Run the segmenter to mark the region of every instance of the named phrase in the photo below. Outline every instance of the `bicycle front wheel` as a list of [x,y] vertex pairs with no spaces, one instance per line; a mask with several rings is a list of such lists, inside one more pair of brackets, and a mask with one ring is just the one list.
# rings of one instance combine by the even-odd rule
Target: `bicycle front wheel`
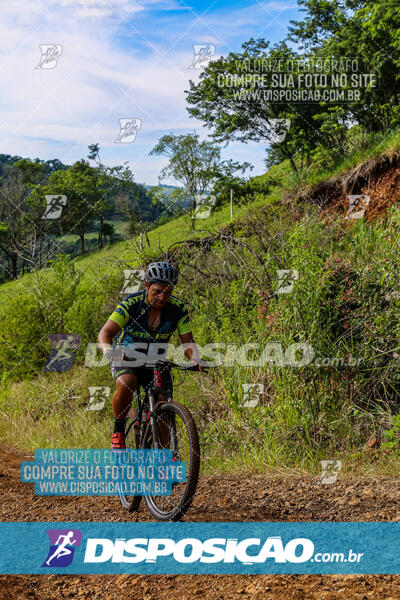
[[[172,484],[172,494],[160,496],[144,496],[148,508],[153,517],[160,521],[179,520],[189,508],[195,493],[198,481],[200,466],[200,448],[198,434],[194,420],[187,408],[177,402],[172,401],[160,404],[155,417],[155,425],[159,449],[170,449],[175,460],[186,462],[186,481]],[[150,426],[148,427],[143,441],[142,448],[154,449],[153,433]]]

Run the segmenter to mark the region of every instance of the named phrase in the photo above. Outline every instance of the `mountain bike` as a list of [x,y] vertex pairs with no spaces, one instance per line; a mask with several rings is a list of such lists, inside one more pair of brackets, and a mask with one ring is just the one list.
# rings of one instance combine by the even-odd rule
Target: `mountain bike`
[[[191,505],[197,486],[200,467],[200,447],[197,429],[193,417],[187,408],[180,403],[169,399],[168,401],[159,400],[160,393],[168,395],[162,387],[162,374],[165,370],[174,368],[186,371],[199,371],[198,365],[178,365],[168,360],[162,360],[152,364],[153,370],[153,380],[146,390],[142,401],[138,385],[136,393],[137,417],[128,416],[125,427],[125,441],[127,449],[168,449],[172,451],[172,459],[186,462],[186,481],[172,483],[172,493],[168,495],[153,496],[145,495],[144,499],[148,509],[154,518],[161,521],[177,521],[184,515]],[[123,507],[131,512],[138,510],[142,500],[142,495],[128,496],[120,493],[119,498]],[[208,371],[203,368],[203,373]]]

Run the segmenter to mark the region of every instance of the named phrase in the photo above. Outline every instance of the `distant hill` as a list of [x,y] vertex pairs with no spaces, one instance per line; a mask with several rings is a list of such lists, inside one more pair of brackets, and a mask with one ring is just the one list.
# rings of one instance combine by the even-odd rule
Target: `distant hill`
[[[38,160],[44,164],[44,171],[46,175],[50,175],[52,172],[63,169],[67,169],[70,165],[66,165],[62,163],[59,159],[52,159],[45,161],[37,158],[32,160]],[[23,157],[16,155],[13,156],[8,154],[0,154],[0,176],[3,176],[4,172],[4,168],[7,166],[12,166],[16,162],[25,157]]]

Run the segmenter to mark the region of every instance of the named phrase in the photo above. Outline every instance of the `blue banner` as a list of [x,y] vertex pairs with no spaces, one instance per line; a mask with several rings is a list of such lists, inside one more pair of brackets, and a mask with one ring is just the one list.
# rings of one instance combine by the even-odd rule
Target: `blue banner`
[[50,522],[34,523],[10,522],[0,524],[0,574],[125,574],[396,574],[400,574],[400,523],[284,523],[248,522],[164,523]]

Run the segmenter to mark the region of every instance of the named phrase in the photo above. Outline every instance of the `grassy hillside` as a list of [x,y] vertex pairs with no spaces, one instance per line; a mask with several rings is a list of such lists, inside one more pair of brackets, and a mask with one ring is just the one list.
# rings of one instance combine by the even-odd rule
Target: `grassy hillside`
[[[107,447],[111,424],[111,399],[101,411],[88,411],[89,386],[108,386],[113,394],[113,384],[108,367],[83,367],[87,345],[96,341],[97,333],[121,297],[123,269],[140,267],[175,244],[168,255],[179,263],[182,275],[176,294],[189,303],[197,343],[219,343],[226,357],[235,345],[247,345],[247,359],[256,361],[268,343],[264,364],[243,365],[243,355],[236,354],[229,363],[203,375],[193,374],[176,380],[175,397],[190,407],[200,430],[205,469],[294,470],[316,472],[320,460],[339,458],[348,472],[364,470],[398,475],[398,455],[400,448],[400,419],[397,415],[400,392],[400,320],[399,239],[400,213],[395,203],[380,219],[346,220],[340,204],[319,203],[320,184],[330,181],[335,197],[346,201],[347,172],[364,162],[363,179],[352,181],[353,194],[362,191],[368,166],[371,176],[371,211],[383,184],[394,191],[387,198],[387,207],[395,197],[396,153],[400,148],[400,137],[397,131],[383,139],[366,141],[341,163],[327,168],[324,156],[319,169],[311,170],[296,182],[285,164],[272,168],[263,178],[274,178],[276,185],[268,196],[258,195],[251,204],[235,206],[232,226],[227,205],[199,224],[200,232],[191,232],[187,216],[174,220],[149,233],[150,244],[141,251],[136,238],[79,259],[57,261],[52,268],[0,286],[0,360],[4,372],[0,394],[0,437],[11,436],[23,447]],[[49,352],[48,333],[73,333],[81,335],[81,346],[72,369],[63,374],[42,372]],[[277,293],[278,270],[295,270],[299,275],[290,293]],[[255,407],[243,407],[243,385],[264,385]],[[392,156],[390,182],[386,181],[389,171],[373,169],[383,152]],[[312,357],[301,365],[302,351],[295,352],[296,345],[310,346]]]
[[[216,232],[220,227],[224,226],[230,222],[230,207],[226,206],[211,215],[208,219],[198,220],[197,231],[193,232],[190,227],[190,220],[188,216],[183,216],[148,232],[148,237],[150,241],[150,247],[146,243],[142,256],[143,260],[161,251],[165,251],[168,247],[176,242],[188,239],[207,236],[211,232]],[[125,268],[136,268],[137,263],[136,258],[139,252],[139,236],[127,241],[118,242],[112,246],[108,246],[100,251],[74,259],[74,262],[82,273],[85,279],[90,277],[89,269],[97,268],[99,274],[107,270],[109,261],[116,261]],[[15,290],[21,289],[22,285],[26,290],[35,280],[35,274],[29,273],[22,276],[17,280],[0,285],[0,302],[3,302]],[[237,218],[253,208],[265,204],[265,199],[261,198],[248,206],[234,206],[234,218]],[[44,269],[40,271],[43,277],[47,271],[52,277],[52,269]],[[124,276],[121,272],[121,284]]]

